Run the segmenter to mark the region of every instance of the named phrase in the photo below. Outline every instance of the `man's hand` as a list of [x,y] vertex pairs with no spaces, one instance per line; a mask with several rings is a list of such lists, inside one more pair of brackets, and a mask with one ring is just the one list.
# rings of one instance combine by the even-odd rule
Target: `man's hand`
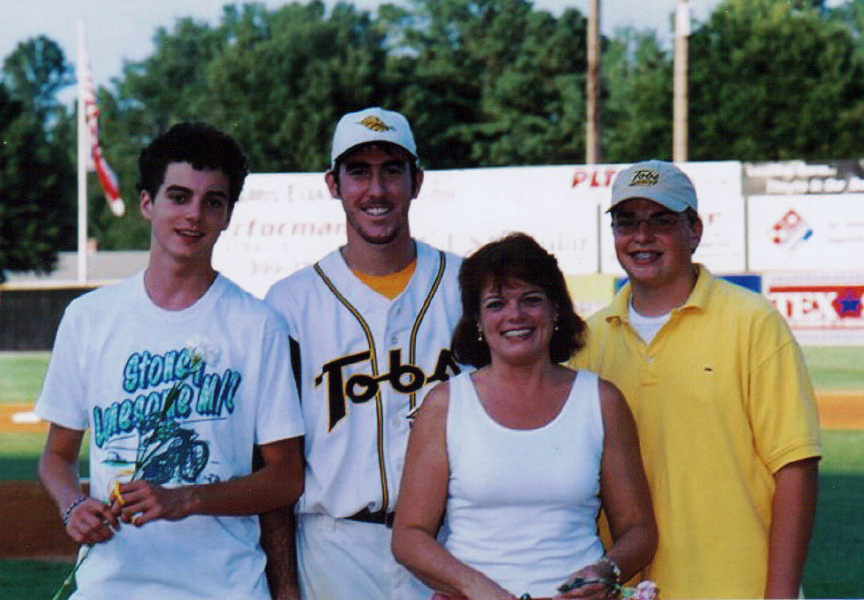
[[193,513],[194,495],[189,487],[167,488],[141,480],[119,485],[119,495],[114,495],[111,510],[124,523],[130,523],[136,526],[141,526],[158,519],[173,521],[182,519]]
[[109,507],[93,498],[88,498],[77,506],[69,513],[66,528],[67,534],[79,544],[91,544],[105,542],[112,538],[115,530],[119,527],[117,516],[113,514]]

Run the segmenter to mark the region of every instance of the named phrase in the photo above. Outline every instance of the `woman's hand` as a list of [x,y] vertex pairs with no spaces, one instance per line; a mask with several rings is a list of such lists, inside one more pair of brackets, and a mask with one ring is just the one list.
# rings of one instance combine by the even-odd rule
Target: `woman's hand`
[[583,568],[575,572],[558,590],[564,590],[553,598],[557,599],[580,598],[587,598],[600,600],[615,597],[616,591],[614,586],[616,582],[614,573],[606,561],[602,561]]

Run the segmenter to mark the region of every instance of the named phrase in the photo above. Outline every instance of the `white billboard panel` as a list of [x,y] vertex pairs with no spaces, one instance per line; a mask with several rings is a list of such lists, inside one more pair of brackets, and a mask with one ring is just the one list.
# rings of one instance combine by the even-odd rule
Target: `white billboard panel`
[[486,242],[515,231],[527,232],[557,257],[562,271],[571,275],[597,273],[598,252],[596,204],[591,198],[581,195],[571,187],[573,167],[563,166],[498,168],[427,172],[422,191],[411,210],[412,233],[419,239],[461,255],[467,255]]
[[214,250],[213,263],[218,270],[258,297],[262,297],[274,282],[311,263],[345,242],[344,215],[340,202],[331,198],[321,173],[313,174],[252,174],[247,177],[243,192],[235,207],[229,227],[221,236]]
[[[464,255],[491,240],[513,231],[523,231],[533,236],[557,257],[562,270],[569,275],[596,273],[598,264],[597,207],[595,198],[573,187],[574,167],[553,166],[439,171],[427,171],[421,192],[411,208],[411,226],[413,236],[437,247]],[[322,173],[310,174],[256,174],[248,177],[228,230],[223,233],[214,252],[214,264],[217,269],[257,296],[262,297],[275,281],[315,261],[345,242],[344,215],[339,201],[330,198]]]
[[840,271],[857,266],[864,255],[864,194],[845,194],[753,196],[748,198],[748,228],[749,268],[754,271],[782,271],[805,270]]

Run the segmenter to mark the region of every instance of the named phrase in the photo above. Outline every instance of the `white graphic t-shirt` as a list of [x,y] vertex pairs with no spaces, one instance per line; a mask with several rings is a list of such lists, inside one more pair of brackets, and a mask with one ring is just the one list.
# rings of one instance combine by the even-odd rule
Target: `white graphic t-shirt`
[[[113,480],[143,479],[168,487],[224,481],[251,473],[253,447],[303,434],[303,425],[290,366],[287,331],[281,318],[259,301],[220,275],[195,305],[175,312],[156,307],[145,291],[142,273],[121,283],[88,293],[70,304],[61,322],[45,382],[36,410],[42,418],[72,429],[90,429],[90,495],[107,501]],[[258,516],[194,516],[178,521],[155,521],[139,528],[124,524],[109,542],[94,545],[78,572],[76,599],[124,598],[129,599],[270,598],[263,570],[266,558],[259,546]]]

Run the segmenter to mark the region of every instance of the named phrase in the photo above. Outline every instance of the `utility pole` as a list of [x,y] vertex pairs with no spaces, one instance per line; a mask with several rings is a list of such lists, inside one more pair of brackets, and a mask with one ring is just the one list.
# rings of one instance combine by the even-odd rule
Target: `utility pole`
[[685,162],[688,158],[688,62],[690,23],[689,7],[688,0],[678,0],[675,15],[674,68],[673,101],[673,162]]
[[84,96],[86,59],[84,35],[84,22],[79,19],[77,23],[77,61],[76,68],[77,90],[77,179],[78,201],[77,248],[77,280],[79,284],[84,284],[88,281],[87,230],[88,221],[87,208],[87,167],[89,143],[89,134],[86,123]]
[[587,33],[587,67],[586,90],[586,149],[585,156],[586,164],[597,164],[601,159],[600,128],[600,105],[599,101],[600,79],[600,0],[589,0],[589,11]]

